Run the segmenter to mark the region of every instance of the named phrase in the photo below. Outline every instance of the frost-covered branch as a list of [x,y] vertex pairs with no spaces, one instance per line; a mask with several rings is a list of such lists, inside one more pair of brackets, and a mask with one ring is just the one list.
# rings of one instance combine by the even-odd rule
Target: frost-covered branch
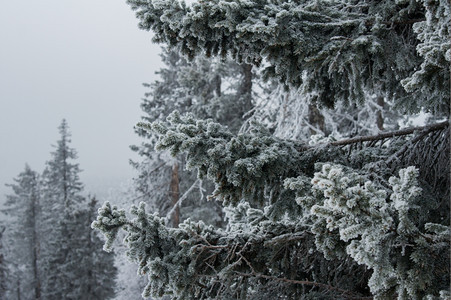
[[449,126],[449,121],[445,121],[439,123],[418,127],[408,128],[396,131],[388,132],[384,132],[377,135],[371,136],[363,136],[337,141],[331,142],[330,145],[336,146],[340,146],[370,141],[377,141],[395,137],[399,136],[403,136],[415,133],[419,133],[423,136],[429,133],[434,131],[441,130]]
[[[271,282],[274,277],[285,282],[283,294],[300,289],[297,285],[302,281],[309,286],[327,290],[341,296],[345,290],[333,286],[340,286],[347,281],[346,276],[338,268],[334,274],[335,265],[346,263],[308,255],[308,249],[297,247],[300,243],[313,246],[312,234],[302,234],[293,223],[280,224],[270,221],[262,211],[257,211],[244,204],[232,211],[227,212],[229,217],[235,225],[233,230],[225,231],[208,226],[200,222],[194,223],[188,220],[183,223],[177,228],[169,228],[163,225],[163,219],[145,212],[144,204],[132,208],[131,213],[137,217],[133,220],[123,219],[123,212],[106,203],[92,226],[100,229],[108,237],[107,244],[111,244],[111,239],[119,225],[128,232],[125,242],[129,248],[128,256],[138,264],[140,274],[148,276],[149,282],[142,296],[160,296],[164,294],[170,294],[183,299],[204,299],[221,297],[226,298],[240,298],[239,295],[263,292],[268,288],[267,282]],[[238,284],[243,280],[252,280],[254,287],[253,291],[248,290],[246,285]],[[348,266],[355,272],[365,272],[354,263]],[[293,232],[299,239],[280,239]],[[288,270],[293,278],[287,281],[281,280]],[[296,257],[304,257],[294,266],[289,262]],[[248,224],[248,219],[256,221],[256,215],[259,220],[252,225]],[[348,287],[359,283],[347,282]],[[317,282],[327,282],[330,284],[322,284]]]
[[[330,107],[340,100],[354,102],[365,99],[364,92],[379,93],[393,99],[406,111],[418,111],[422,106],[428,110],[449,114],[449,3],[434,1],[374,1],[354,3],[350,5],[348,1],[287,1],[283,2],[224,0],[197,1],[190,6],[176,0],[157,1],[127,0],[131,7],[135,11],[142,29],[155,31],[155,41],[178,47],[184,54],[192,58],[200,54],[225,56],[230,53],[236,61],[259,65],[265,60],[269,65],[265,70],[265,76],[277,78],[286,85],[296,87],[304,85],[306,92],[316,92],[316,100]],[[308,76],[303,77],[304,71]]]
[[[387,146],[358,150],[355,157],[343,158],[340,145],[327,145],[307,146],[302,143],[275,138],[256,125],[250,129],[251,133],[233,135],[225,127],[210,120],[197,120],[189,115],[181,116],[175,111],[164,123],[142,124],[142,128],[155,131],[160,135],[157,148],[171,151],[173,155],[186,152],[187,165],[198,170],[200,177],[206,176],[217,185],[213,196],[222,201],[229,221],[226,230],[216,229],[205,224],[186,221],[177,228],[167,228],[161,218],[146,213],[143,206],[131,208],[136,220],[128,221],[123,212],[105,205],[94,225],[107,235],[107,249],[120,226],[129,233],[126,239],[129,249],[129,255],[140,267],[141,274],[148,274],[150,281],[144,295],[174,294],[181,298],[194,295],[200,299],[217,296],[242,298],[249,291],[241,282],[245,279],[261,295],[267,292],[286,294],[289,287],[293,293],[304,285],[287,282],[285,287],[278,278],[317,283],[309,286],[317,291],[322,283],[345,290],[356,291],[367,284],[376,297],[435,295],[447,285],[442,279],[450,270],[440,267],[448,259],[449,225],[434,212],[444,207],[434,198],[426,200],[430,203],[424,206],[417,179],[418,171],[413,167],[399,170],[399,177],[380,175],[382,182],[370,180],[375,177],[358,166],[378,162],[394,150]],[[348,284],[345,277],[333,274],[336,285],[329,275],[321,274],[320,270],[351,271],[362,274]],[[447,122],[420,128],[420,133],[431,133],[447,127]],[[416,132],[413,128],[389,134],[383,138],[398,137]],[[435,263],[421,257],[440,257]],[[427,262],[429,268],[416,276]],[[273,290],[271,283],[277,282],[277,291]],[[314,172],[322,163],[321,172]],[[312,266],[312,261],[316,261],[320,264]]]
[[[444,276],[449,273],[449,267],[439,267],[449,259],[450,226],[438,218],[418,211],[422,202],[421,195],[422,191],[417,182],[418,172],[414,167],[399,170],[399,177],[392,176],[389,180],[391,191],[378,186],[363,176],[337,165],[323,164],[320,171],[316,173],[311,181],[313,193],[310,197],[303,192],[302,188],[306,183],[302,179],[287,181],[287,186],[300,191],[297,203],[311,211],[313,223],[312,230],[316,237],[315,244],[327,258],[351,256],[358,264],[363,264],[374,271],[368,283],[372,293],[380,299],[393,297],[397,294],[398,299],[423,297],[429,293],[433,294],[441,286],[445,286]],[[425,257],[436,257],[433,262]],[[426,262],[429,266],[427,270],[423,269]]]
[[[206,176],[216,184],[216,189],[212,196],[226,201],[225,206],[229,201],[235,203],[244,197],[261,202],[265,194],[272,195],[271,202],[276,201],[280,194],[280,180],[292,176],[296,176],[302,173],[311,175],[315,162],[337,161],[343,164],[354,164],[353,158],[346,157],[343,146],[361,145],[361,147],[349,151],[354,153],[356,163],[373,164],[381,161],[387,164],[392,161],[386,157],[396,157],[402,159],[395,155],[406,147],[410,148],[420,140],[427,140],[429,136],[437,132],[441,132],[449,126],[448,121],[430,125],[383,133],[373,136],[357,137],[340,141],[335,141],[311,146],[299,141],[292,141],[280,139],[270,135],[258,126],[251,128],[249,133],[244,133],[234,136],[225,127],[210,120],[205,121],[197,120],[191,116],[180,116],[176,111],[168,119],[166,123],[140,124],[143,128],[157,132],[160,136],[157,148],[170,150],[174,155],[184,151],[187,155],[188,167],[197,169],[200,177]],[[419,133],[408,139],[395,140],[394,146],[373,147],[375,142],[409,135]],[[437,141],[434,145],[430,147],[431,155],[438,152]],[[371,142],[363,148],[362,142]],[[399,168],[408,165],[398,163]],[[442,143],[447,143],[445,138]]]
[[[294,173],[299,167],[299,152],[297,148],[303,147],[301,143],[286,141],[272,137],[264,133],[258,134],[258,127],[253,130],[257,135],[241,134],[235,136],[225,127],[210,120],[197,120],[190,115],[181,116],[176,111],[168,117],[168,123],[140,124],[143,128],[157,132],[161,136],[156,146],[160,150],[169,150],[173,156],[182,152],[186,152],[187,168],[197,168],[199,177],[207,177],[215,183],[216,187],[211,197],[224,201],[224,206],[228,203],[236,203],[245,197],[261,203],[264,199],[264,193],[272,194],[273,202],[278,197],[280,185],[275,184],[280,180],[280,175]],[[272,185],[264,185],[272,181]]]
[[198,178],[192,185],[178,200],[168,212],[166,215],[166,218],[169,218],[171,215],[177,208],[177,207],[181,205],[182,203],[196,186],[197,185],[198,185],[200,181]]

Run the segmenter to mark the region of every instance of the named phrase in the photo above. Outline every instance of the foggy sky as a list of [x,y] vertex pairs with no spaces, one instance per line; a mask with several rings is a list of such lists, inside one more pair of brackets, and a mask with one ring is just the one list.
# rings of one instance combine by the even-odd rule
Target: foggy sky
[[82,171],[80,175],[88,191],[102,182],[125,180],[133,176],[133,172],[128,163],[129,158],[137,158],[129,149],[129,145],[139,143],[139,138],[133,133],[133,126],[140,120],[141,112],[139,105],[146,89],[142,87],[142,82],[151,82],[156,79],[154,72],[162,66],[159,55],[160,46],[151,43],[152,34],[138,29],[134,14],[124,0],[50,0],[26,1],[3,1],[0,12],[0,203],[10,189],[3,186],[23,171],[26,162],[34,170],[42,172],[45,162],[50,159],[51,146],[59,139],[58,126],[63,118],[67,119],[72,135],[71,146],[77,150]]

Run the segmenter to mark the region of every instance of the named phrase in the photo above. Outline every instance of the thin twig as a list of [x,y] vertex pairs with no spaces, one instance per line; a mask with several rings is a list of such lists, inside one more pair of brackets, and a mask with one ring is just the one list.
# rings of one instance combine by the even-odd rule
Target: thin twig
[[182,202],[182,201],[186,199],[189,194],[195,187],[199,180],[197,179],[193,184],[174,205],[171,209],[166,215],[166,218],[169,218],[170,216],[175,210]]
[[304,231],[303,232],[294,234],[293,233],[289,233],[274,237],[274,238],[265,242],[264,243],[265,246],[276,244],[280,244],[283,242],[289,242],[298,241],[304,239],[308,234],[312,234],[310,232]]
[[284,282],[294,284],[299,284],[303,285],[314,286],[326,289],[330,291],[334,291],[346,296],[349,299],[356,299],[367,300],[373,299],[373,297],[369,297],[353,296],[353,293],[349,291],[332,286],[327,284],[309,281],[303,280],[295,280],[291,279],[272,276],[262,274],[254,272],[250,273],[236,272],[235,273],[241,276],[262,278],[277,281]]
[[236,274],[247,277],[257,277],[277,281],[285,282],[293,284],[298,284],[314,286],[324,288],[330,291],[340,292],[343,295],[347,295],[348,299],[373,299],[373,297],[362,297],[353,295],[353,293],[347,290],[341,289],[327,284],[309,281],[296,280],[266,275],[256,272],[254,268],[250,262],[241,253],[247,245],[247,244],[242,248],[240,252],[236,253],[241,257],[237,262],[243,260],[251,270],[251,273],[244,273],[235,271]]

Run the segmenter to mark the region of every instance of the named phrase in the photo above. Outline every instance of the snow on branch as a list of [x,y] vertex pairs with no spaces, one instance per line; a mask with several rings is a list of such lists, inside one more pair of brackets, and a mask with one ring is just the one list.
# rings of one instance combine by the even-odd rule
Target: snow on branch
[[417,132],[421,133],[423,136],[429,133],[434,131],[441,130],[449,126],[449,121],[446,121],[438,123],[419,127],[413,127],[400,130],[396,131],[381,133],[377,135],[369,136],[360,136],[347,139],[339,141],[331,142],[330,145],[337,146],[341,146],[358,143],[370,141],[376,141],[394,137],[408,135]]
[[181,205],[181,204],[187,197],[191,192],[198,184],[199,183],[199,179],[197,179],[192,185],[173,206],[166,215],[166,218],[169,218],[173,212],[174,212],[177,207]]

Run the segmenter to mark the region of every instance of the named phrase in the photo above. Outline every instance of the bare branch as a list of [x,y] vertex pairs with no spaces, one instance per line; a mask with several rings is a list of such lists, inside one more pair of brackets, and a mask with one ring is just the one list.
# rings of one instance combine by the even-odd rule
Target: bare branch
[[413,127],[400,130],[396,131],[381,133],[377,135],[371,136],[362,136],[329,143],[330,145],[335,146],[341,146],[358,143],[370,141],[374,141],[381,140],[388,138],[392,138],[398,136],[402,136],[411,134],[417,132],[421,132],[423,136],[433,131],[440,130],[445,128],[450,125],[448,120],[443,122],[425,126],[419,127]]
[[196,180],[193,184],[174,205],[171,209],[166,215],[166,218],[169,218],[170,216],[175,210],[187,197],[191,191],[195,188],[198,183],[199,180]]

